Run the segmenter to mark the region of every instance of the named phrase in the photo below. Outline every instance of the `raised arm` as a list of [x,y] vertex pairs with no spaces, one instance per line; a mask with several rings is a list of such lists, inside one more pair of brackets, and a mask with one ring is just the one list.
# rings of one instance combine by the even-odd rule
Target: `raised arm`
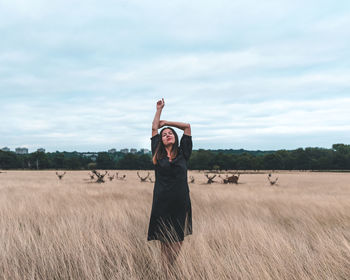
[[160,117],[162,110],[164,106],[164,100],[163,97],[161,101],[160,99],[157,103],[156,107],[157,109],[155,114],[154,119],[152,123],[152,137],[158,134],[158,128],[160,128]]
[[166,126],[170,126],[178,128],[182,130],[184,130],[184,134],[190,136],[191,136],[191,127],[189,123],[177,122],[162,120],[160,122],[160,127]]

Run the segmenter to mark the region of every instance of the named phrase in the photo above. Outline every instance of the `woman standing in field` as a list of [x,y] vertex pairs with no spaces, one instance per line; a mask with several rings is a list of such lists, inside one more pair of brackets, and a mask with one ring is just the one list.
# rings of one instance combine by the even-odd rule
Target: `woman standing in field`
[[[160,120],[160,116],[164,105],[164,99],[157,101],[157,110],[152,125],[152,135],[151,140],[152,158],[155,169],[155,179],[152,208],[148,232],[148,240],[157,240],[161,241],[161,251],[163,259],[172,265],[181,248],[182,242],[186,235],[192,234],[192,219],[191,204],[187,176],[187,163],[192,151],[192,141],[190,124],[186,123]],[[172,126],[181,129],[184,133],[178,146],[178,137],[174,129],[170,127],[164,127],[158,135],[158,129],[166,126]]]

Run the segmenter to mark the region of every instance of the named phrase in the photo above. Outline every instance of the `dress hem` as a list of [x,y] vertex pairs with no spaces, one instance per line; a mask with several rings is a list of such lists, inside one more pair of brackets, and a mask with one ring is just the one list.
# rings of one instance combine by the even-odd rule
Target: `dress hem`
[[190,236],[188,235],[192,235],[192,233],[187,233],[189,234],[184,235],[184,238],[179,240],[173,241],[168,241],[170,240],[165,241],[164,239],[159,239],[155,237],[149,237],[148,236],[147,241],[159,241],[169,243],[174,243],[184,241],[185,237]]

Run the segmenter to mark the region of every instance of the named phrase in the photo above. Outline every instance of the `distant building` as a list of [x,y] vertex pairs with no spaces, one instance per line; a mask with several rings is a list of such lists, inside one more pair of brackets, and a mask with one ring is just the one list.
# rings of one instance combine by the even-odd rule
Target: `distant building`
[[121,149],[120,152],[124,153],[128,153],[129,151],[126,147],[125,149]]
[[96,153],[82,153],[82,156],[86,157],[93,161],[97,161],[96,160],[98,156],[98,154]]
[[36,150],[38,151],[36,152],[41,152],[45,153],[45,149],[44,148],[40,148]]
[[3,147],[1,150],[1,151],[8,152],[11,150],[7,147]]
[[137,153],[137,149],[131,148],[130,151],[130,153],[135,154]]
[[113,148],[113,149],[108,150],[108,153],[116,153],[117,152],[116,149]]
[[150,152],[150,150],[148,149],[143,148],[139,151],[141,151],[141,153],[145,154],[149,154]]
[[92,156],[90,158],[92,161],[96,161],[97,157],[98,156]]
[[16,154],[28,154],[28,149],[27,148],[23,148],[19,147],[15,149]]
[[96,155],[97,157],[97,153],[82,153],[82,156],[87,157],[95,156]]

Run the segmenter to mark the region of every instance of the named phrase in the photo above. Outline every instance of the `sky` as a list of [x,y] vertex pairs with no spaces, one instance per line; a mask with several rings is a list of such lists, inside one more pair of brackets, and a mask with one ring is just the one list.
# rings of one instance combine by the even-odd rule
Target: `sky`
[[[151,127],[157,100],[164,98],[165,105],[160,119],[191,123],[193,149],[230,149],[271,150],[316,147],[330,148],[335,143],[350,143],[350,1],[310,0],[271,0],[267,1],[243,0],[190,1],[93,0],[0,0],[0,148],[6,146],[13,150],[17,147],[27,147],[30,153],[43,146],[48,152],[61,151],[95,152],[126,148],[150,148]],[[183,132],[177,129],[180,138]]]

